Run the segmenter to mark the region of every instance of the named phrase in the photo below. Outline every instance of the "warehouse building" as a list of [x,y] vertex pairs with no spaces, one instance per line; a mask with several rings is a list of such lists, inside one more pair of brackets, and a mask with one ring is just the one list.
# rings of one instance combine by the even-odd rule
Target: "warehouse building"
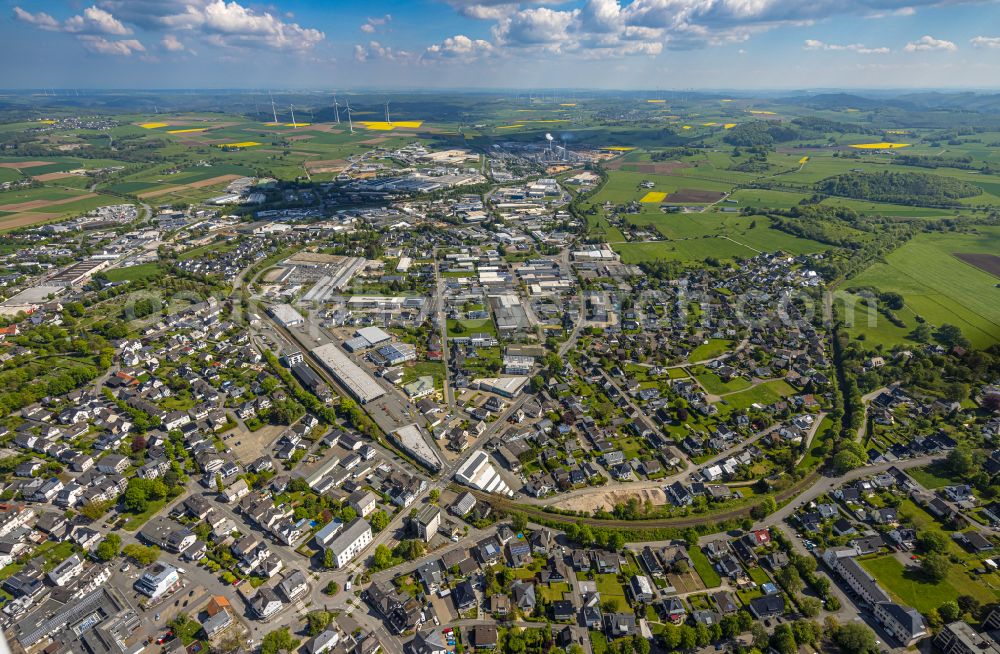
[[385,391],[371,375],[355,363],[333,343],[320,346],[312,350],[312,354],[316,357],[334,378],[362,405],[375,400],[385,395]]
[[269,308],[269,312],[276,321],[286,328],[300,326],[305,323],[302,315],[289,304],[278,304]]

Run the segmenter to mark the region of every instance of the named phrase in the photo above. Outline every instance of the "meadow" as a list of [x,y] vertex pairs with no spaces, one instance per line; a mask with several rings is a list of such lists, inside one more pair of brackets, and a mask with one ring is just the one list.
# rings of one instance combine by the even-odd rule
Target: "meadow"
[[896,313],[906,324],[906,328],[898,328],[881,316],[877,316],[877,325],[871,328],[863,316],[848,328],[853,336],[864,335],[876,342],[887,344],[906,342],[906,334],[918,325],[916,315],[934,325],[948,323],[957,325],[974,345],[984,347],[1000,339],[1000,279],[956,258],[954,253],[1000,253],[1000,226],[981,226],[973,233],[921,233],[886,257],[884,262],[876,263],[848,282],[846,286],[871,286],[883,291],[895,291],[903,296],[906,310]]

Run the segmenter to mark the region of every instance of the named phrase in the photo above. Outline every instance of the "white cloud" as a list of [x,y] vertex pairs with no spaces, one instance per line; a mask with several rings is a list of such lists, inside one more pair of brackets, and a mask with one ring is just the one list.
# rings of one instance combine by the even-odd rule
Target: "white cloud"
[[836,51],[843,51],[852,52],[860,54],[886,54],[890,53],[890,49],[886,47],[869,47],[862,44],[832,44],[812,39],[807,39],[804,44],[804,49],[809,50]]
[[416,60],[411,52],[404,50],[398,50],[391,47],[382,45],[380,42],[373,40],[366,45],[358,44],[354,46],[354,59],[358,62],[364,62],[378,60],[391,61],[405,63]]
[[129,56],[137,52],[146,52],[145,48],[138,40],[132,39],[112,41],[96,35],[80,35],[79,39],[86,49],[99,54],[122,56]]
[[109,12],[95,6],[87,7],[81,15],[76,15],[67,19],[62,23],[47,13],[41,12],[33,14],[17,6],[14,10],[14,15],[16,19],[47,31],[59,31],[77,34],[104,34],[121,36],[131,34],[132,30],[128,28],[119,20]]
[[391,22],[392,18],[391,14],[386,14],[380,18],[369,17],[364,24],[361,25],[360,29],[364,32],[370,34],[374,33],[381,27]]
[[171,32],[182,31],[200,36],[221,47],[256,47],[278,50],[301,51],[312,49],[325,39],[325,34],[317,29],[304,27],[290,20],[288,15],[250,8],[236,1],[216,0],[98,0],[98,6],[111,12],[127,24],[135,25],[147,30]]
[[96,33],[114,35],[129,35],[132,31],[110,13],[95,6],[92,6],[84,10],[83,14],[71,17],[64,22],[64,31],[75,33]]
[[186,47],[177,37],[171,34],[168,34],[163,38],[161,43],[164,49],[173,52],[185,51]]
[[442,43],[432,45],[427,48],[423,56],[424,59],[448,59],[466,61],[471,61],[494,52],[494,47],[489,41],[478,39],[472,39],[464,35],[457,35],[445,39]]
[[970,42],[974,47],[979,48],[1000,49],[1000,37],[995,37],[977,36],[970,40]]
[[52,31],[57,31],[61,29],[60,23],[50,15],[44,12],[40,12],[33,14],[24,10],[20,6],[15,6],[13,10],[15,18],[20,21],[33,25],[41,29]]
[[915,41],[907,43],[904,49],[907,52],[930,51],[945,51],[954,52],[958,49],[955,43],[945,40],[935,38],[929,35],[926,35]]

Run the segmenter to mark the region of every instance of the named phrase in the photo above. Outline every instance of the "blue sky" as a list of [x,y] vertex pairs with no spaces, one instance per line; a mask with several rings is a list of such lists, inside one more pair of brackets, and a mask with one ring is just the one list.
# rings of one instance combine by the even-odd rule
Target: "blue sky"
[[0,87],[113,88],[606,88],[611,89],[996,88],[1000,79],[1000,1],[929,0],[366,0],[362,2],[289,0],[258,3],[247,0],[0,0],[0,48],[4,63]]

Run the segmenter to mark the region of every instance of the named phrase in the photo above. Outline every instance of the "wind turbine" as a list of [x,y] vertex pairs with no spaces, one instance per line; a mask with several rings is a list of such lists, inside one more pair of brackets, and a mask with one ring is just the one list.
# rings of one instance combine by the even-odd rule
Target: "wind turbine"
[[389,115],[389,101],[386,101],[385,105],[385,109],[386,123],[390,125],[392,124]]
[[334,93],[334,100],[335,112],[336,124],[340,124],[339,104],[338,103],[336,93]]
[[349,98],[348,100],[346,109],[349,121],[349,129],[351,134],[354,134],[353,125],[351,115],[351,111],[349,103]]
[[269,96],[271,101],[274,123],[275,124],[279,123],[278,122],[275,105],[274,101],[273,96],[269,90]]
[[294,107],[291,103],[290,106],[290,110],[292,119],[292,123],[293,129],[297,129],[297,126],[294,114]]

